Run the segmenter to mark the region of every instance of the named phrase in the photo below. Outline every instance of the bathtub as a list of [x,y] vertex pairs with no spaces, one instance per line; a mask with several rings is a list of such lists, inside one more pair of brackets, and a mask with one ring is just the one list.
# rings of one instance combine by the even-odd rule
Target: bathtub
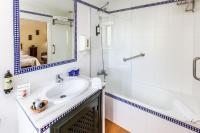
[[[200,133],[200,122],[199,124],[200,117],[198,111],[200,114],[199,108],[200,104],[191,97],[176,94],[172,94],[169,92],[161,89],[155,88],[148,88],[142,87],[144,88],[133,88],[128,91],[124,91],[115,89],[105,89],[105,96],[106,118],[116,123],[130,131],[134,133],[170,133],[168,132],[175,133],[192,133],[196,132]],[[196,103],[196,105],[193,104]]]

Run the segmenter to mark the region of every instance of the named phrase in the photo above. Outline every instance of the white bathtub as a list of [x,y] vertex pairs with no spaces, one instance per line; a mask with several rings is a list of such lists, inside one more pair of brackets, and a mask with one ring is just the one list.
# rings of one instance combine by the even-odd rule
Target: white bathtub
[[[142,88],[135,88],[128,91],[119,90],[115,89],[106,89],[106,117],[111,120],[127,129],[132,132],[139,133],[146,133],[147,131],[143,131],[143,129],[138,129],[144,127],[144,123],[150,128],[150,126],[156,126],[161,123],[163,123],[158,121],[165,121],[165,127],[170,126],[166,129],[162,128],[159,130],[154,129],[152,133],[154,133],[167,130],[165,131],[176,133],[181,133],[186,132],[184,133],[196,132],[200,132],[198,120],[200,120],[199,111],[200,104],[196,102],[196,106],[194,101],[191,97],[176,95],[174,95],[166,91],[160,89],[154,88]],[[133,125],[139,125],[133,128],[131,123],[136,123]],[[175,132],[173,131],[180,128],[181,126],[181,130]],[[153,125],[154,121],[155,119],[157,124]],[[148,120],[147,124],[145,119],[149,119]],[[150,129],[148,131],[149,133],[151,133]],[[188,102],[186,104],[184,100]],[[142,123],[142,118],[144,120]],[[174,126],[174,128],[169,128]]]

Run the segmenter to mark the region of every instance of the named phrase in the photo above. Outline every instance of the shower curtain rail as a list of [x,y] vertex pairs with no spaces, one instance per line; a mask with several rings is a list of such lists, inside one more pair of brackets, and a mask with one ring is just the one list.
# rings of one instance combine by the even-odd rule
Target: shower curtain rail
[[146,54],[142,53],[141,54],[127,58],[123,58],[123,60],[124,62],[134,59],[141,57],[144,57],[145,55]]

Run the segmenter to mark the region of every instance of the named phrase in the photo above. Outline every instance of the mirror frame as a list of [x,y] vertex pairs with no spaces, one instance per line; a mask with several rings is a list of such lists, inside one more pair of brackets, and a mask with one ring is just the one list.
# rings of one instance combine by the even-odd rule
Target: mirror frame
[[74,32],[74,58],[69,60],[66,60],[58,62],[48,64],[44,64],[39,66],[35,66],[26,68],[21,68],[20,61],[20,4],[19,0],[13,0],[13,24],[14,42],[14,75],[17,75],[25,73],[31,72],[48,68],[57,66],[62,65],[69,63],[76,62],[77,60],[77,0],[73,0],[74,2],[74,25],[75,23]]

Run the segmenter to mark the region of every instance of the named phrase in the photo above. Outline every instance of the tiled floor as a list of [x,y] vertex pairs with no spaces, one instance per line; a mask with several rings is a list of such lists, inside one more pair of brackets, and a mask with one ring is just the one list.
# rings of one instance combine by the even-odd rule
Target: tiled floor
[[105,122],[105,133],[131,133],[126,130],[117,125],[106,119]]

